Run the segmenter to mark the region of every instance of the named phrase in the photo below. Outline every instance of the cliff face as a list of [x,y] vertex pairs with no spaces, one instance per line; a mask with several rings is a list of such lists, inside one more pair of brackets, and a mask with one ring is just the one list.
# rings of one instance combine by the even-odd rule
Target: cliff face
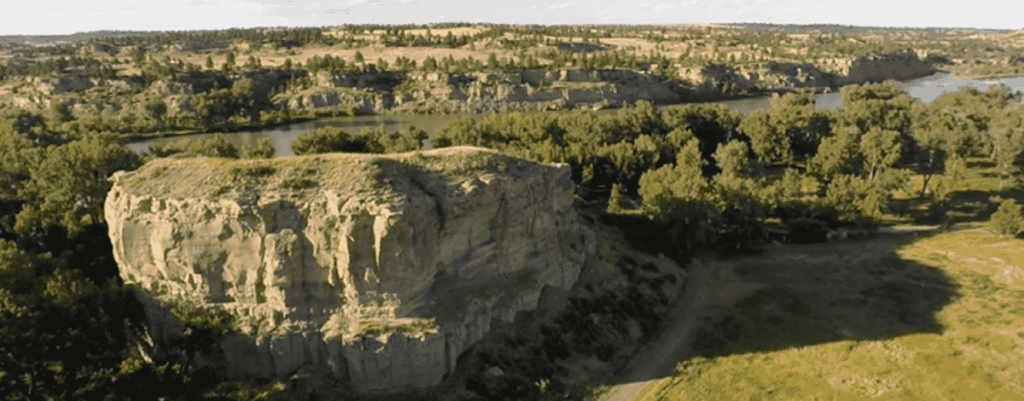
[[258,161],[229,161],[218,159],[165,159],[153,161],[135,172],[116,175],[105,206],[114,251],[124,282],[136,284],[157,302],[148,302],[147,317],[154,338],[166,340],[181,328],[160,303],[183,302],[220,308],[233,312],[235,333],[223,339],[223,372],[231,376],[282,376],[306,365],[330,371],[362,391],[437,384],[454,367],[457,356],[485,334],[495,319],[511,322],[518,311],[533,309],[546,286],[568,289],[575,283],[586,254],[594,249],[593,233],[578,224],[572,201],[574,189],[568,166],[541,166],[478,148],[452,148],[397,155],[332,154]]
[[854,59],[846,72],[846,76],[841,78],[837,82],[839,86],[854,84],[883,81],[891,79],[896,80],[908,79],[926,76],[936,72],[931,64],[920,59],[914,50],[873,56],[867,56]]
[[526,70],[513,73],[474,73],[466,74],[420,73],[404,76],[394,73],[364,73],[340,76],[319,76],[317,87],[304,93],[276,99],[279,106],[294,109],[346,108],[354,107],[365,113],[380,113],[388,110],[405,111],[436,111],[463,112],[502,109],[556,108],[616,104],[630,104],[642,99],[658,103],[673,103],[681,100],[681,89],[678,85],[651,75],[622,70],[596,70],[592,71],[564,70],[558,71]]

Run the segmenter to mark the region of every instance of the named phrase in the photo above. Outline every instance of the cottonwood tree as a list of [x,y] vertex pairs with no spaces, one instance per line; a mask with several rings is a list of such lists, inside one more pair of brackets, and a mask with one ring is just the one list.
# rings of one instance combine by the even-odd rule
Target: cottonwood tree
[[771,99],[770,125],[787,137],[791,157],[795,160],[804,160],[814,155],[819,145],[821,138],[829,134],[831,127],[827,112],[819,108],[815,104],[814,92],[809,90],[800,90]]
[[874,180],[879,173],[890,168],[899,160],[902,147],[899,138],[899,133],[894,131],[884,130],[877,127],[873,127],[861,137],[860,150],[863,157],[864,171],[867,175],[868,179]]
[[830,136],[823,139],[815,156],[809,161],[809,170],[821,179],[828,181],[831,177],[843,174],[858,174],[860,170],[859,150],[860,142],[860,136],[857,128],[853,127],[839,128]]
[[751,146],[759,161],[765,164],[789,164],[792,159],[789,138],[785,133],[775,128],[771,123],[769,114],[762,110],[758,110],[743,119],[738,129],[749,137]]
[[18,196],[28,200],[16,217],[15,231],[28,232],[54,225],[60,226],[73,236],[88,225],[104,223],[103,204],[111,184],[106,179],[117,170],[131,170],[137,167],[139,161],[136,155],[121,145],[114,136],[107,134],[87,134],[81,139],[70,142],[64,145],[47,147],[38,165],[30,171],[30,180],[19,189]]

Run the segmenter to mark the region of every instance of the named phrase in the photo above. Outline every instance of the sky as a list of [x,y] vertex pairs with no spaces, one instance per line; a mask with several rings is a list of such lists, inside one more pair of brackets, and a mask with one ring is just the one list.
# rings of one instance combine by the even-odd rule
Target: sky
[[1024,1],[1018,0],[709,0],[662,1],[658,0],[529,0],[457,1],[423,0],[167,0],[148,1],[127,0],[14,0],[4,5],[0,23],[0,35],[26,34],[31,35],[64,34],[100,30],[190,30],[282,26],[330,26],[348,24],[418,24],[444,22],[475,22],[521,24],[625,24],[714,23],[837,24],[844,25],[898,27],[959,27],[1009,29],[1024,29]]

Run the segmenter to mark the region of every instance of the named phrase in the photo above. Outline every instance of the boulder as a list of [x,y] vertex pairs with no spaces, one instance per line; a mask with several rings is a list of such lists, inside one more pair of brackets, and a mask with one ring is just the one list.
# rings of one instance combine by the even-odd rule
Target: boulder
[[224,309],[234,315],[233,332],[221,340],[222,374],[234,377],[281,377],[306,366],[349,381],[358,391],[381,391],[434,385],[453,369],[460,354],[485,335],[494,321],[514,322],[517,312],[535,309],[545,288],[569,289],[575,282],[587,254],[595,251],[594,234],[577,221],[569,165],[539,165],[480,148],[458,147],[390,155],[332,154],[253,161],[202,158],[153,160],[135,172],[115,174],[105,206],[110,238],[123,281],[138,287],[147,307],[147,319],[153,338],[163,342],[176,336],[181,326],[165,310],[173,303]]

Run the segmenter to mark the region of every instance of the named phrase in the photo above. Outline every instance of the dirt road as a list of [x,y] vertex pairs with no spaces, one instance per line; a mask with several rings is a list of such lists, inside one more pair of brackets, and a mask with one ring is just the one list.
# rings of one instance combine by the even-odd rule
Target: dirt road
[[701,323],[701,318],[710,296],[719,290],[720,283],[728,272],[721,264],[699,260],[693,262],[682,296],[675,302],[665,318],[666,324],[660,334],[638,353],[617,381],[618,385],[613,386],[601,399],[608,401],[626,401],[635,399],[647,386],[671,375],[677,363],[688,355],[690,350],[689,346],[697,329]]

